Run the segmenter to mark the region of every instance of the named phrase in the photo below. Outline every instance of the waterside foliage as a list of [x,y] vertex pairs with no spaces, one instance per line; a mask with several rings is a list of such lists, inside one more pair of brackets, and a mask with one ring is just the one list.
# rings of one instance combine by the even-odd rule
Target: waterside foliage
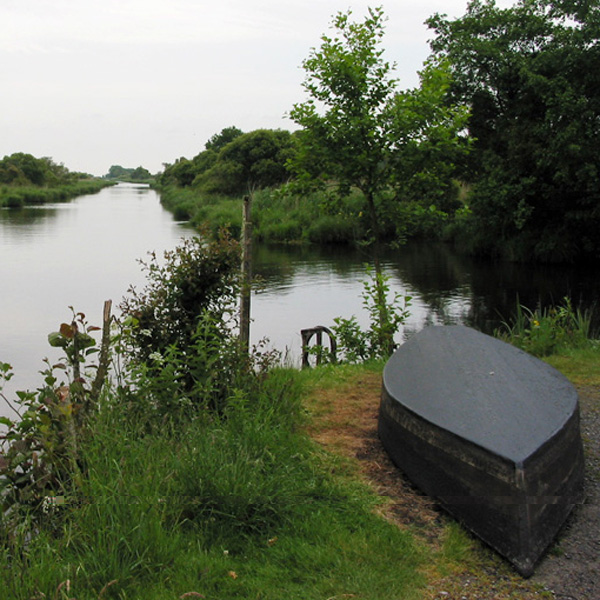
[[[356,596],[367,599],[422,597],[428,581],[465,563],[490,560],[468,536],[450,524],[439,548],[422,543],[410,528],[400,528],[376,514],[383,500],[361,482],[352,463],[326,452],[308,436],[307,429],[319,416],[309,410],[304,398],[325,386],[345,385],[366,370],[382,370],[382,361],[323,368],[300,372],[281,366],[279,356],[254,347],[249,356],[240,352],[232,303],[238,294],[233,257],[239,256],[236,242],[223,234],[219,240],[190,241],[164,257],[165,263],[150,259],[146,264],[148,286],[123,301],[124,317],[115,322],[106,310],[100,345],[84,315],[73,311],[72,318],[49,336],[50,344],[64,350],[64,360],[46,366],[42,385],[35,392],[20,392],[10,403],[22,413],[18,421],[3,419],[5,448],[0,460],[0,583],[6,600],[41,598],[97,599],[238,598],[312,598]],[[0,380],[11,378],[11,366],[1,363]],[[112,363],[112,378],[106,377],[108,359]],[[191,283],[190,273],[206,273]],[[373,297],[366,285],[365,300]]]
[[518,303],[515,317],[512,321],[503,323],[500,329],[495,332],[496,336],[538,357],[543,357],[564,352],[568,350],[589,348],[595,344],[596,334],[591,331],[592,316],[591,312],[573,308],[571,301],[567,296],[560,305],[532,310]]
[[[215,135],[195,157],[177,159],[158,180],[159,189],[170,197],[166,203],[181,216],[207,212],[215,196],[235,197],[269,187],[275,192],[295,186],[295,203],[309,214],[310,235],[301,217],[273,214],[272,238],[297,241],[318,238],[351,241],[401,241],[407,236],[445,237],[470,253],[523,262],[572,262],[596,259],[600,252],[597,233],[599,194],[597,132],[600,97],[590,64],[597,64],[600,0],[582,3],[547,0],[519,0],[510,8],[499,8],[493,0],[471,0],[463,17],[451,20],[444,15],[435,15],[427,22],[433,33],[432,53],[421,72],[420,88],[396,94],[393,63],[384,58],[382,42],[384,18],[382,9],[370,9],[363,22],[351,21],[351,12],[338,14],[332,21],[333,34],[321,36],[321,49],[313,49],[303,63],[307,76],[303,86],[309,100],[294,104],[289,115],[302,128],[294,133],[264,130],[246,133],[232,126]],[[317,183],[323,186],[316,208],[307,197]],[[354,199],[348,208],[346,192],[363,191],[358,211]],[[364,213],[369,217],[357,223],[355,214]],[[344,192],[335,197],[329,192],[334,188]]]
[[[74,312],[71,319],[48,337],[51,344],[64,350],[64,360],[46,366],[43,383],[35,392],[21,392],[9,402],[21,413],[18,420],[3,419],[5,447],[0,462],[0,584],[6,599],[57,598],[157,598],[203,597],[320,598],[353,593],[375,600],[382,597],[416,598],[425,581],[420,569],[427,555],[409,531],[401,530],[374,514],[378,498],[357,481],[351,468],[323,452],[306,434],[301,373],[275,365],[279,358],[255,347],[250,356],[241,354],[227,302],[237,293],[230,261],[236,243],[224,237],[220,242],[190,243],[165,257],[168,266],[148,261],[149,286],[124,303],[125,316],[117,322],[105,317],[100,349],[84,315]],[[190,289],[187,274],[197,268],[216,273],[213,279],[202,278]],[[104,364],[110,355],[114,375],[106,380]],[[2,379],[11,378],[10,365],[1,364]],[[195,324],[185,318],[190,310],[199,314]]]
[[70,172],[64,165],[55,163],[48,157],[38,158],[26,153],[15,153],[0,160],[0,207],[17,208],[29,204],[39,204],[65,201],[80,195],[95,193],[113,183],[98,179],[86,174]]
[[67,184],[49,188],[30,186],[21,186],[17,187],[7,186],[0,186],[0,207],[17,208],[27,205],[60,202],[64,202],[82,195],[93,194],[108,186],[114,184],[97,179],[90,179],[88,180],[82,180]]
[[[254,239],[258,242],[281,243],[360,245],[370,244],[372,240],[367,215],[364,209],[364,195],[356,189],[343,198],[335,198],[326,191],[298,192],[292,186],[256,190],[252,195],[252,218]],[[182,188],[171,186],[160,189],[161,201],[164,207],[171,212],[177,220],[189,221],[196,227],[208,226],[214,233],[223,227],[228,227],[234,236],[240,236],[242,216],[242,198],[219,195],[208,196],[192,188]],[[393,204],[387,196],[380,201],[387,206],[380,221],[380,238],[388,243],[400,243],[408,238],[419,239],[442,239],[446,228],[452,221],[452,206],[446,206],[447,212],[432,205],[426,206],[416,200]],[[458,187],[454,194],[458,197]]]

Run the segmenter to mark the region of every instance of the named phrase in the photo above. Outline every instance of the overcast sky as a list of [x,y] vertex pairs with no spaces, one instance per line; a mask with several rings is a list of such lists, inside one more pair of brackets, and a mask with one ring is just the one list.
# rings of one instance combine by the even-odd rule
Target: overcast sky
[[[401,88],[417,86],[417,72],[428,55],[430,33],[423,21],[437,11],[456,18],[464,13],[468,0],[395,0],[388,2],[335,0],[0,0],[0,156],[25,151],[38,157],[47,156],[71,170],[103,175],[113,163],[128,167],[144,166],[154,173],[181,156],[194,157],[212,135],[233,124],[246,132],[260,128],[295,128],[285,116],[295,102],[304,101],[302,61],[328,31],[333,14],[352,9],[355,20],[362,20],[368,6],[382,5],[388,19],[384,44],[387,60],[397,62]],[[508,7],[513,2],[500,0],[497,4]]]

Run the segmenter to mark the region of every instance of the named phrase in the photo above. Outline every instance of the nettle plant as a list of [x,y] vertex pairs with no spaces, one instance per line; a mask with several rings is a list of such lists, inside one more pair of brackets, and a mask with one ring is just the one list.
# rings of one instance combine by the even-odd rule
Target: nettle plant
[[369,316],[369,326],[366,330],[361,328],[355,315],[349,318],[338,317],[333,320],[335,324],[332,329],[336,337],[338,350],[342,360],[352,363],[363,362],[373,359],[388,358],[393,350],[388,342],[393,339],[410,314],[409,308],[413,297],[395,292],[391,293],[388,276],[367,266],[367,274],[369,278],[363,282],[363,291],[361,295],[363,300],[363,305]]
[[[14,412],[17,418],[0,417],[0,424],[4,430],[0,437],[0,538],[14,533],[16,524],[22,521],[24,511],[35,525],[43,519],[47,526],[52,521],[48,517],[50,512],[55,513],[77,490],[84,468],[80,458],[79,449],[89,418],[96,410],[105,384],[110,360],[110,302],[106,302],[104,314],[104,325],[100,346],[91,334],[101,328],[88,324],[85,315],[74,311],[71,323],[62,323],[59,330],[48,335],[50,346],[63,349],[64,355],[56,364],[44,358],[43,385],[34,391],[16,391],[16,399],[10,401],[3,392],[4,386],[14,375],[9,363],[0,363],[0,396]],[[90,358],[98,353],[98,361],[91,365]]]

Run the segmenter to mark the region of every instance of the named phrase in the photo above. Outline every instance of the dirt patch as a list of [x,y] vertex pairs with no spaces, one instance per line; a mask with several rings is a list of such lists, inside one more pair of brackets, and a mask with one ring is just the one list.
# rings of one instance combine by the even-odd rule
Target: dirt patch
[[[517,599],[527,600],[546,596],[564,600],[599,600],[600,593],[600,389],[594,388],[579,388],[583,438],[586,455],[586,501],[576,508],[554,544],[538,566],[535,574],[529,581],[519,577],[508,564],[473,537],[473,544],[478,556],[477,565],[467,565],[444,577],[432,575],[426,597],[453,600],[490,600]],[[359,472],[386,500],[381,510],[384,517],[402,527],[410,527],[425,543],[440,548],[450,518],[430,498],[419,492],[390,460],[376,435],[381,384],[381,375],[366,374],[342,387],[316,392],[312,400],[316,417],[310,434],[327,449],[357,461]]]

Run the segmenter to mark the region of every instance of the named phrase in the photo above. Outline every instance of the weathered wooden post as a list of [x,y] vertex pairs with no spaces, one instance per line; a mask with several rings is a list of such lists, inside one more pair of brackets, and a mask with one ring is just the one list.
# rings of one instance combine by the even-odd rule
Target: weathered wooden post
[[252,238],[251,207],[251,196],[246,195],[243,200],[242,246],[241,285],[240,314],[240,343],[242,350],[249,351],[250,331],[251,280],[252,279],[251,264]]

